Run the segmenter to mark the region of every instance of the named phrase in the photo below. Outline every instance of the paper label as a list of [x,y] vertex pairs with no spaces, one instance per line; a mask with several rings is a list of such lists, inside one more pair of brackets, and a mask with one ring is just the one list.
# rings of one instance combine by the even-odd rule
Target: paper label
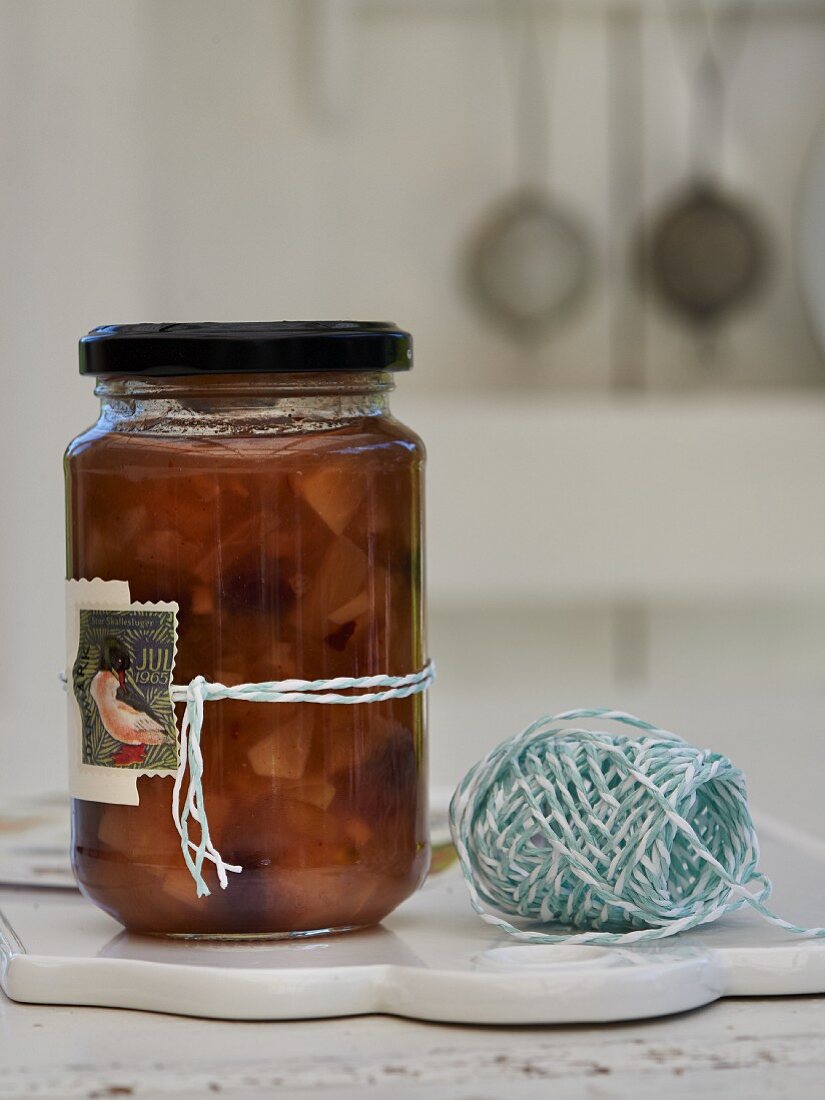
[[128,582],[95,580],[67,581],[67,688],[69,719],[69,788],[71,796],[92,801],[131,805],[138,805],[137,777],[144,775],[174,775],[178,767],[179,743],[170,691],[176,652],[178,604],[172,603],[131,603]]

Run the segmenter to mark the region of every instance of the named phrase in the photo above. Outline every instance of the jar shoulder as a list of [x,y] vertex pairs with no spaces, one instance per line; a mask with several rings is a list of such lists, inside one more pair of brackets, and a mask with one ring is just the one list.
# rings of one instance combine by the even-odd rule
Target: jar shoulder
[[390,414],[380,418],[383,426],[387,433],[408,449],[410,453],[415,455],[422,461],[426,459],[426,447],[420,436],[410,427],[405,423]]
[[97,445],[102,438],[110,434],[100,428],[98,424],[93,424],[73,438],[67,445],[64,452],[64,464],[69,465],[75,459]]

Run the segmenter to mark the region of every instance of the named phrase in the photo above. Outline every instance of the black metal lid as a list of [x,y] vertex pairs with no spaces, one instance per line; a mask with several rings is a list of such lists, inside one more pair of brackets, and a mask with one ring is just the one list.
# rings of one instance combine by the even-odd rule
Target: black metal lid
[[330,321],[299,322],[285,321],[278,322],[133,324],[100,326],[81,338],[79,348],[81,375],[129,375],[174,376],[222,373],[374,372],[409,370],[412,364],[412,339],[409,333],[385,322]]

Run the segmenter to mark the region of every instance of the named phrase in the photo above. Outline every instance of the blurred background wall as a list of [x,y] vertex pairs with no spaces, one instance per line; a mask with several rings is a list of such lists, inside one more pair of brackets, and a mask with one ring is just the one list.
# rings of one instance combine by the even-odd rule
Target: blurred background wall
[[[0,528],[0,794],[60,786],[64,781],[63,703],[54,674],[64,663],[62,449],[96,414],[90,383],[76,376],[75,340],[96,323],[141,320],[348,318],[395,320],[416,336],[416,370],[400,382],[394,407],[430,444],[431,647],[442,674],[432,699],[432,778],[449,785],[478,754],[540,713],[587,705],[619,705],[730,753],[749,773],[756,802],[825,836],[817,803],[825,727],[825,248],[825,2],[715,0],[680,5],[642,0],[508,0],[1,0],[0,5],[0,198],[2,524]],[[717,190],[744,200],[760,231],[762,276],[751,298],[712,325],[669,311],[638,262],[665,209],[689,187],[696,160],[692,136],[718,116],[723,131],[698,137]],[[575,295],[534,340],[509,331],[467,293],[469,251],[501,200],[524,180],[525,162],[546,200],[579,234],[561,269],[534,268],[550,290],[578,263]],[[722,80],[722,105],[700,121],[698,71],[709,42]]]

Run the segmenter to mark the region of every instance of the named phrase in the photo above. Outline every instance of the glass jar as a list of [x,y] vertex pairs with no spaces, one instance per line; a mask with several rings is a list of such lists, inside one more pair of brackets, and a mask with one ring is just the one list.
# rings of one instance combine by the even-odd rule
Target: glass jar
[[[66,455],[68,579],[128,582],[127,608],[113,618],[107,600],[75,598],[80,634],[68,654],[70,708],[77,707],[80,746],[73,749],[73,868],[82,892],[130,930],[144,933],[230,937],[293,935],[376,924],[419,886],[428,868],[424,694],[340,706],[225,698],[205,702],[202,727],[203,799],[211,840],[225,862],[241,868],[222,890],[208,861],[202,871],[210,893],[198,897],[172,815],[177,730],[164,722],[171,668],[163,664],[162,616],[175,614],[174,683],[184,685],[198,677],[225,685],[383,675],[402,678],[425,668],[422,525],[424,448],[418,437],[389,414],[392,371],[410,366],[410,337],[387,324],[318,322],[259,325],[138,325],[96,329],[81,341],[81,373],[95,374],[102,408],[98,422],[70,444]],[[107,793],[129,773],[136,798]]]

